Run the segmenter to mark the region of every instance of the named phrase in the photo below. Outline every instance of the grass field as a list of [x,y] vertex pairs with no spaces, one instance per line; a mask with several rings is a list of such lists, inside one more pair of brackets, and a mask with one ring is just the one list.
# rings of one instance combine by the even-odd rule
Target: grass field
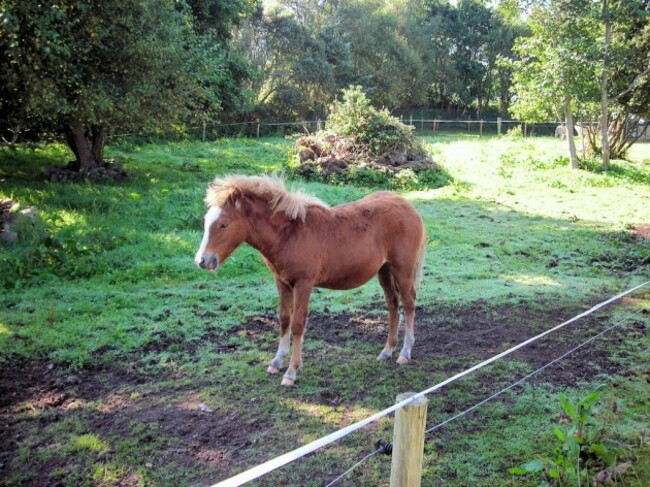
[[[259,254],[244,245],[213,275],[196,269],[192,259],[201,238],[204,188],[215,175],[229,173],[280,173],[292,141],[279,138],[110,146],[107,155],[125,166],[131,176],[124,184],[45,183],[41,175],[48,165],[65,163],[71,156],[59,144],[0,151],[0,196],[39,209],[41,222],[21,227],[22,242],[0,248],[0,485],[206,485],[220,480],[388,407],[400,392],[423,389],[571,317],[618,292],[650,279],[650,144],[634,146],[629,161],[615,161],[612,170],[603,174],[594,163],[579,171],[570,170],[560,142],[552,139],[465,137],[424,138],[431,153],[453,180],[442,188],[406,193],[426,222],[428,238],[425,274],[418,298],[414,360],[404,367],[375,361],[385,339],[387,326],[381,290],[375,281],[351,292],[315,291],[305,340],[304,367],[294,388],[283,388],[264,372],[277,347],[276,287]],[[617,485],[650,485],[650,288],[646,288],[561,332],[429,397],[429,428],[500,390],[611,325],[623,321],[621,326],[520,386],[426,437],[423,485],[553,485],[552,468],[560,469],[562,485],[576,485],[577,476],[561,464],[570,446],[554,433],[554,425],[567,432],[576,422],[560,406],[561,393],[574,402],[599,389],[601,396],[586,420],[581,469],[582,486],[609,467]],[[325,485],[372,450],[377,438],[391,439],[392,419],[384,419],[321,451],[259,480],[255,485]],[[389,485],[390,458],[376,455],[350,474],[341,485]],[[289,181],[333,205],[360,198],[374,189]],[[544,465],[540,472],[514,477],[508,469],[537,459]]]

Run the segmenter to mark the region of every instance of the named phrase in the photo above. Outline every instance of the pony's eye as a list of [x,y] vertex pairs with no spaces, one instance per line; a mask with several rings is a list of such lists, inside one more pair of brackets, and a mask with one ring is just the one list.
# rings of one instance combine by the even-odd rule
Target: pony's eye
[[228,227],[228,224],[226,223],[222,223],[220,226],[221,229],[224,229]]

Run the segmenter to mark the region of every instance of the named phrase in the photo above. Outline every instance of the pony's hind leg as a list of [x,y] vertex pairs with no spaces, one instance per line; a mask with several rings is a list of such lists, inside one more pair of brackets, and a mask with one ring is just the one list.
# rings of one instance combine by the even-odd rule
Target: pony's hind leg
[[290,331],[289,329],[293,306],[293,294],[291,288],[276,280],[276,285],[278,290],[279,300],[278,312],[280,328],[280,338],[277,352],[266,371],[271,374],[277,374],[283,366],[283,359],[288,353],[290,346]]
[[397,282],[399,292],[403,307],[405,318],[405,330],[403,347],[397,360],[398,363],[407,363],[411,358],[411,352],[415,341],[414,334],[414,318],[415,312],[416,290],[412,272],[397,272],[393,271],[393,276]]
[[398,311],[399,301],[399,296],[396,284],[390,272],[390,264],[386,263],[379,269],[378,278],[383,290],[385,298],[387,303],[389,316],[389,330],[386,344],[380,355],[376,358],[383,361],[390,359],[398,342],[398,333],[399,315]]

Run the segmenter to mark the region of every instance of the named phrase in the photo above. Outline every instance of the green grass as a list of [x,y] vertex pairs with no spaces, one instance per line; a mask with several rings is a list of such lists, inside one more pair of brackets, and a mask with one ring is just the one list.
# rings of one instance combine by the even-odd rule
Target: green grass
[[[41,222],[21,227],[23,241],[0,249],[0,365],[24,371],[49,364],[66,398],[49,407],[38,388],[0,414],[12,421],[17,441],[0,471],[0,484],[59,483],[70,485],[116,485],[121,482],[160,485],[207,484],[282,453],[389,406],[400,391],[421,390],[479,361],[475,354],[421,356],[407,367],[379,366],[375,359],[383,341],[350,329],[333,342],[324,331],[307,331],[304,369],[295,388],[283,389],[263,371],[278,345],[273,324],[277,298],[274,283],[259,254],[244,245],[214,275],[196,270],[192,257],[200,241],[205,186],[217,173],[281,173],[292,141],[270,138],[109,146],[107,156],[124,165],[132,177],[122,184],[45,183],[40,175],[49,164],[64,164],[72,157],[63,146],[55,144],[0,151],[0,197],[38,208]],[[590,162],[580,171],[568,170],[561,142],[552,139],[441,137],[422,139],[452,182],[441,188],[403,193],[424,217],[428,236],[425,276],[418,298],[419,305],[461,336],[469,318],[539,332],[609,296],[650,278],[650,240],[635,235],[637,225],[650,223],[650,145],[635,145],[628,161],[615,161],[606,174]],[[650,482],[647,458],[650,416],[647,401],[649,317],[647,313],[636,316],[646,331],[639,336],[626,332],[621,342],[606,339],[601,346],[616,368],[569,385],[547,377],[491,403],[429,438],[425,451],[424,485],[539,485],[543,477],[513,479],[507,470],[553,449],[552,425],[559,421],[558,392],[578,395],[606,383],[602,409],[615,400],[620,408],[606,434],[620,445],[620,461],[634,461],[634,473],[626,477],[632,486]],[[322,485],[369,452],[376,437],[391,438],[392,420],[385,419],[325,450],[262,480],[259,485]],[[482,399],[532,369],[529,363],[513,358],[430,398],[428,424],[433,424]],[[314,292],[310,309],[325,321],[346,313],[384,317],[380,286],[375,281],[351,292]],[[373,189],[299,182],[290,182],[334,205],[358,199]],[[346,485],[386,485],[391,463],[378,455],[352,474]],[[647,291],[604,313],[611,323],[650,305]],[[207,404],[220,418],[209,429],[196,408]],[[78,376],[97,385],[92,390],[67,379]],[[503,349],[506,343],[490,343],[487,335],[485,348]],[[168,428],[171,413],[180,424]],[[266,324],[250,325],[260,316]]]

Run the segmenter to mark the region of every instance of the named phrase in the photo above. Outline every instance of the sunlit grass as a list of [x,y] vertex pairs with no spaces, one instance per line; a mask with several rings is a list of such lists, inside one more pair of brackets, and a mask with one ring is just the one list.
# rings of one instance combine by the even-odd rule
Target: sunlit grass
[[504,278],[509,281],[520,284],[524,285],[537,286],[560,286],[559,282],[547,276],[541,275],[505,275]]
[[91,434],[85,434],[77,436],[75,435],[70,438],[70,443],[68,447],[72,452],[85,451],[96,453],[104,453],[110,450],[110,446],[107,442],[102,440],[95,435]]

